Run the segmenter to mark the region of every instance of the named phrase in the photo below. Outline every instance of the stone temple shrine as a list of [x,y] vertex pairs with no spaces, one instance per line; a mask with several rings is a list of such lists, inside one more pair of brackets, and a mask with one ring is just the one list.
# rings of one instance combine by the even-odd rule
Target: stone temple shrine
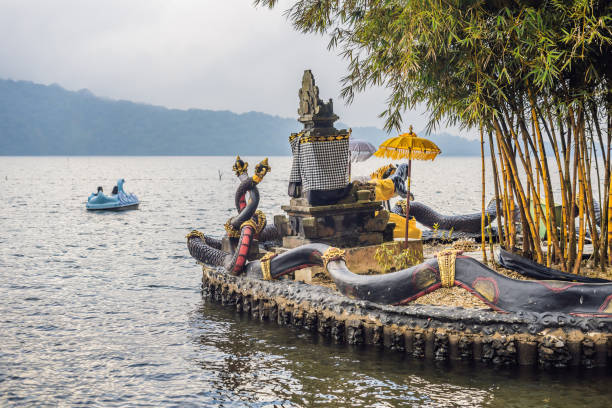
[[287,215],[275,215],[275,223],[282,236],[282,247],[288,249],[314,242],[324,243],[347,250],[347,260],[353,271],[367,272],[378,268],[373,256],[380,244],[393,241],[393,231],[395,224],[389,222],[389,213],[383,208],[382,201],[376,201],[372,185],[349,181],[349,146],[350,130],[334,128],[334,122],[340,118],[333,112],[333,101],[323,102],[311,70],[305,70],[299,94],[298,121],[303,124],[303,129],[289,137],[293,159],[288,188],[290,203],[281,207]]

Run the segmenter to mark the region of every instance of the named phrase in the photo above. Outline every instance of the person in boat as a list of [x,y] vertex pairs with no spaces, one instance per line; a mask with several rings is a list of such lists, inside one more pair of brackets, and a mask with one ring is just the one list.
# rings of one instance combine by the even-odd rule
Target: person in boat
[[93,193],[91,193],[88,199],[89,200],[90,200],[94,197],[96,197],[100,195],[103,195],[103,190],[102,186],[98,186],[97,189],[97,191]]
[[116,184],[113,188],[112,193],[112,195],[117,195],[118,193],[118,187]]

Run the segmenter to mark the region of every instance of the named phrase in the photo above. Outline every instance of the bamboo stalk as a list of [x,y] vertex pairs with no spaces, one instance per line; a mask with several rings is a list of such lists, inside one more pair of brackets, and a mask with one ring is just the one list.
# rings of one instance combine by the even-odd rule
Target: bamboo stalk
[[[612,200],[608,200],[607,215],[607,238],[608,248],[612,248]],[[608,197],[612,195],[612,181],[608,180],[609,189],[608,193]],[[606,218],[604,217],[602,216],[602,218]]]
[[[611,150],[612,136],[612,92],[608,92],[608,99],[607,112],[608,116],[607,121],[607,147],[606,151],[608,151],[605,170],[606,172],[606,177],[605,182],[609,184],[606,190],[606,202],[609,209],[612,198],[612,191],[611,193],[612,185],[611,158],[612,154]],[[608,251],[608,264],[612,263],[612,243],[609,238],[607,241]],[[606,231],[612,230],[612,222],[608,217]]]
[[486,185],[485,178],[485,167],[484,144],[484,139],[482,125],[482,121],[479,126],[480,139],[481,149],[481,172],[482,182],[481,205],[481,246],[483,257],[483,263],[487,264],[486,247],[485,224],[485,189]]
[[[585,181],[585,189],[586,221],[589,227],[593,249],[593,260],[597,266],[599,262],[599,237],[596,226],[596,215],[594,205],[593,188],[591,180],[591,164],[592,164],[590,155],[584,155],[582,166],[583,170],[583,177]],[[581,135],[580,142],[582,145],[581,151],[586,152],[587,148],[584,123],[581,127]]]
[[[548,138],[549,142],[553,149],[554,155],[558,169],[559,175],[559,180],[561,192],[561,197],[562,207],[561,212],[562,216],[561,225],[562,226],[559,230],[560,236],[558,237],[559,247],[559,257],[562,264],[562,269],[567,272],[566,253],[565,255],[566,247],[566,217],[565,212],[567,207],[566,186],[562,163],[559,154],[559,148],[553,124],[553,119],[550,113],[550,109],[547,107],[546,111],[550,125],[550,130],[545,121],[543,122]],[[556,224],[553,229],[557,230]]]
[[[516,134],[511,128],[510,130],[511,134],[517,148],[518,155],[523,165],[527,170],[525,173],[527,177],[527,184],[528,194],[533,195],[534,207],[535,223],[533,227],[537,233],[537,237],[532,237],[534,247],[536,245],[540,246],[539,227],[539,220],[541,216],[541,208],[540,204],[541,200],[539,192],[536,190],[531,169],[531,164],[527,161],[526,154],[523,153]],[[530,211],[531,205],[530,203],[526,211]],[[525,129],[521,129],[524,136],[525,134]],[[524,140],[526,147],[528,143]],[[538,262],[542,262],[541,258]]]
[[535,107],[535,103],[532,92],[528,90],[531,106],[531,116],[536,135],[536,139],[540,157],[540,161],[538,164],[538,170],[541,175],[545,196],[546,219],[547,241],[547,267],[551,267],[551,243],[557,252],[561,251],[557,241],[556,232],[556,220],[554,220],[554,198],[553,198],[548,165],[544,148],[544,145],[538,118]]
[[[584,215],[585,201],[584,203],[585,187],[583,177],[583,168],[579,164],[578,169],[579,201],[578,207],[579,213],[579,236],[578,243],[577,254],[572,273],[576,274],[579,272],[581,264],[584,244],[585,232],[585,222]],[[577,143],[578,152],[576,152],[578,157],[578,161],[582,161],[581,157],[583,153],[580,147],[580,143]]]
[[496,159],[495,154],[495,150],[493,140],[492,133],[489,129],[488,134],[490,149],[491,164],[493,172],[494,184],[496,207],[496,212],[497,216],[496,219],[498,227],[498,234],[500,243],[504,243],[505,247],[508,249],[507,235],[503,233],[501,221],[501,215],[502,213],[500,203],[500,193],[498,173]]
[[[567,264],[573,266],[576,258],[576,240],[575,225],[576,197],[578,192],[576,187],[577,175],[578,159],[579,155],[577,149],[577,141],[574,145],[574,149],[572,165],[572,175],[570,179],[570,186],[567,190],[570,192],[567,223],[569,240],[568,241],[568,257]],[[569,123],[567,127],[568,147],[569,149],[573,128],[571,125],[571,108],[569,108],[570,111],[567,119]],[[569,162],[569,158],[572,156],[571,151],[568,151],[567,158],[567,162]],[[569,175],[569,167],[567,171]]]
[[500,149],[498,149],[499,159],[500,166],[502,170],[503,192],[502,200],[504,216],[504,234],[507,238],[506,244],[508,249],[513,250],[515,247],[514,222],[514,216],[510,209],[511,192],[509,190],[509,184],[507,171],[504,162],[505,160]]
[[493,118],[493,122],[495,127],[498,138],[498,144],[502,149],[508,160],[509,167],[511,171],[513,183],[521,201],[522,206],[519,207],[528,227],[528,231],[523,230],[524,238],[525,239],[526,232],[531,233],[531,239],[533,242],[533,249],[537,257],[537,261],[541,263],[543,258],[538,235],[534,227],[533,220],[530,215],[528,209],[528,205],[524,191],[518,173],[516,166],[509,152],[509,147],[503,139],[500,126],[496,118]]
[[[600,253],[601,268],[603,271],[608,263],[608,258],[607,253],[609,245],[609,237],[604,238],[605,233],[607,236],[609,221],[608,217],[603,213],[609,208],[609,203],[610,173],[609,162],[610,156],[610,134],[608,134],[607,149],[605,147],[596,107],[592,102],[590,105],[591,111],[591,116],[598,140],[604,166],[603,187],[603,194],[600,198],[599,202],[601,211],[600,230],[601,234]],[[600,185],[599,165],[597,166],[598,172],[598,188]],[[596,159],[596,164],[598,164],[597,157]]]

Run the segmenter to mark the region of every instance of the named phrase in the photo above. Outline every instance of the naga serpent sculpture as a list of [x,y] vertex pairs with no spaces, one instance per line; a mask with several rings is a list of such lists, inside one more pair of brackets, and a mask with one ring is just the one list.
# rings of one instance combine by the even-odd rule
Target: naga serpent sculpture
[[269,280],[276,279],[296,270],[312,266],[323,266],[334,281],[339,292],[350,298],[385,304],[402,305],[441,287],[460,286],[479,298],[493,309],[502,312],[560,312],[581,316],[612,317],[612,283],[594,283],[564,282],[551,280],[531,281],[520,281],[503,276],[477,261],[452,250],[438,254],[438,258],[429,260],[419,265],[395,272],[381,275],[361,275],[353,273],[346,266],[343,250],[319,243],[307,244],[278,255],[269,252],[260,260],[247,262],[247,255],[252,241],[263,229],[262,219],[256,209],[259,201],[257,185],[270,169],[267,160],[257,165],[255,175],[242,181],[236,192],[237,209],[247,190],[251,195],[251,201],[240,210],[238,216],[229,219],[225,226],[231,239],[235,241],[235,249],[232,254],[221,250],[220,241],[209,237],[198,231],[193,231],[187,235],[187,244],[191,255],[200,262],[213,267],[222,267],[230,275],[244,275],[251,278]]
[[[477,213],[451,216],[440,214],[431,208],[422,203],[410,201],[410,216],[423,225],[433,229],[436,223],[440,230],[453,230],[457,232],[481,233],[481,213]],[[485,211],[485,222],[488,224],[496,218],[497,213],[495,200],[491,200]],[[401,200],[392,208],[392,212],[405,217],[406,205],[405,200]]]
[[[264,215],[263,220],[263,229],[259,232],[258,237],[259,241],[269,243],[279,242],[281,240],[281,236],[278,230],[274,224],[268,224]],[[248,162],[243,161],[238,155],[232,168],[232,169],[237,177],[242,182],[249,179],[248,174]],[[243,190],[240,196],[237,195],[236,207],[239,213],[246,207],[246,190]],[[267,168],[266,172],[270,172],[270,168],[266,159],[259,164],[265,164]]]
[[[481,233],[481,213],[476,213],[450,216],[440,214],[426,205],[418,202],[411,201],[410,206],[410,216],[415,218],[417,222],[432,229],[434,228],[434,224],[438,225],[437,229],[444,230],[448,230],[452,229],[457,232],[477,233]],[[488,205],[485,210],[485,221],[487,225],[493,222],[497,216],[497,212],[495,198]],[[406,200],[399,200],[390,211],[396,214],[405,217],[406,207]],[[601,216],[601,211],[597,202],[594,202],[595,216],[595,224],[600,226]],[[515,219],[519,218],[519,210],[515,209]]]

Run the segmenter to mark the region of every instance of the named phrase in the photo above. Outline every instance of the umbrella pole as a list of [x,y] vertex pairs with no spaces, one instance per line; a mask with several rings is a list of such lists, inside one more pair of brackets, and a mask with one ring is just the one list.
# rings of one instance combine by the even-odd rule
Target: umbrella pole
[[408,168],[406,184],[407,183],[406,209],[405,220],[405,236],[404,249],[408,248],[409,221],[410,205],[410,195],[411,173],[411,151],[409,154]]

